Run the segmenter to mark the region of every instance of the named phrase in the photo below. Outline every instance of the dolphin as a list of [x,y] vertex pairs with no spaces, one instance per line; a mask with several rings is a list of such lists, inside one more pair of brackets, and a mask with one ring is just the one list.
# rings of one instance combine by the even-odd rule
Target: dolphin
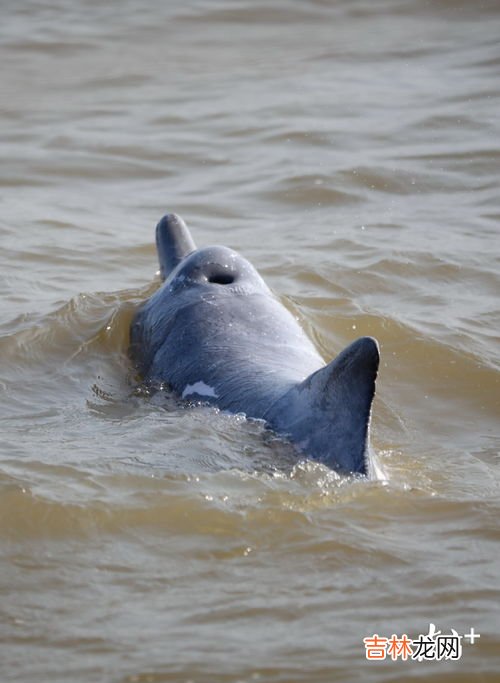
[[379,361],[378,342],[370,337],[361,337],[345,348],[334,360],[326,364],[295,318],[276,298],[253,266],[237,252],[225,246],[213,246],[197,249],[185,222],[175,214],[168,214],[161,219],[156,228],[156,240],[162,285],[135,313],[130,326],[130,356],[140,376],[147,384],[167,386],[179,397],[188,401],[208,403],[230,413],[243,413],[249,418],[263,420],[268,428],[290,440],[307,457],[325,464],[341,474],[366,473],[371,410]]

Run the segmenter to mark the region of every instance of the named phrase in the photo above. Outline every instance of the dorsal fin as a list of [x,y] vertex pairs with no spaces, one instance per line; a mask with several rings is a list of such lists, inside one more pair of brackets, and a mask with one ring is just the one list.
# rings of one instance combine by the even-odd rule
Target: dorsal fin
[[327,465],[341,473],[366,473],[367,466],[365,457],[368,443],[371,406],[375,391],[375,381],[379,364],[378,344],[373,338],[363,337],[352,343],[327,365],[315,372],[283,396],[271,410],[268,419],[272,426],[289,434],[294,442],[298,443],[306,455]]
[[171,271],[190,253],[196,250],[196,246],[186,225],[182,218],[175,214],[167,214],[161,219],[156,228],[156,244],[158,253],[160,268],[160,273],[162,280],[166,279]]

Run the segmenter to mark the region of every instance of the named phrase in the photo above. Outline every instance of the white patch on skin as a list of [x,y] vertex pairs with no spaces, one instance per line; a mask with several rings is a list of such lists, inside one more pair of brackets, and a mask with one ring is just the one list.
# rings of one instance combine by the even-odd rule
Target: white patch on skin
[[198,381],[193,384],[188,384],[184,389],[182,395],[183,399],[192,394],[196,394],[202,396],[218,398],[218,396],[215,392],[213,388],[209,386],[202,381]]

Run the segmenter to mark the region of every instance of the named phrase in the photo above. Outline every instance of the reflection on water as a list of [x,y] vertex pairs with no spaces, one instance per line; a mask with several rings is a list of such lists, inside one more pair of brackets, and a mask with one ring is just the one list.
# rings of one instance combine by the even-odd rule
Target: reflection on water
[[[298,681],[470,680],[471,673],[493,683],[498,672],[498,530],[500,381],[498,224],[500,15],[496,3],[367,1],[137,3],[53,2],[5,3],[0,30],[1,129],[0,384],[3,398],[0,467],[0,657],[3,681]],[[291,447],[253,422],[205,408],[186,408],[171,396],[140,391],[127,357],[128,328],[135,306],[157,287],[153,226],[163,213],[174,210],[185,216],[199,244],[224,243],[244,253],[294,313],[327,361],[357,336],[372,335],[381,341],[382,362],[373,414],[373,478],[345,479],[315,463],[297,462]],[[365,660],[364,636],[426,633],[430,621],[446,632],[480,631],[480,641],[464,647],[461,662],[370,663]]]

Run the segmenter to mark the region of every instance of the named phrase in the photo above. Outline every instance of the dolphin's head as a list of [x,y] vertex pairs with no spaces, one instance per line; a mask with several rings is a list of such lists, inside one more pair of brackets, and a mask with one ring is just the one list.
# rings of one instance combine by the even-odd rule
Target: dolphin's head
[[[156,228],[156,242],[163,285],[140,307],[131,326],[130,353],[142,376],[146,375],[157,352],[162,346],[184,310],[191,309],[191,325],[186,327],[185,337],[189,335],[198,340],[203,337],[195,332],[197,323],[204,329],[204,336],[226,335],[227,328],[238,322],[238,327],[244,335],[258,328],[256,320],[264,311],[264,317],[272,310],[271,317],[278,319],[282,313],[276,313],[276,308],[282,309],[253,265],[237,252],[225,246],[213,246],[197,249],[183,220],[175,214],[168,214],[161,219]],[[263,298],[268,306],[262,305]]]
[[160,265],[160,272],[170,293],[184,293],[193,287],[199,292],[201,287],[214,296],[227,296],[231,294],[260,293],[270,294],[269,289],[252,264],[236,252],[225,246],[214,246],[197,249],[188,229],[183,220],[175,214],[168,214],[159,221],[156,230],[156,241]]
[[225,297],[236,294],[270,293],[268,288],[264,281],[250,262],[233,250],[224,246],[212,246],[195,250],[183,258],[166,279],[165,286],[173,293],[183,293],[187,289],[195,288],[199,292],[202,287],[208,295]]

